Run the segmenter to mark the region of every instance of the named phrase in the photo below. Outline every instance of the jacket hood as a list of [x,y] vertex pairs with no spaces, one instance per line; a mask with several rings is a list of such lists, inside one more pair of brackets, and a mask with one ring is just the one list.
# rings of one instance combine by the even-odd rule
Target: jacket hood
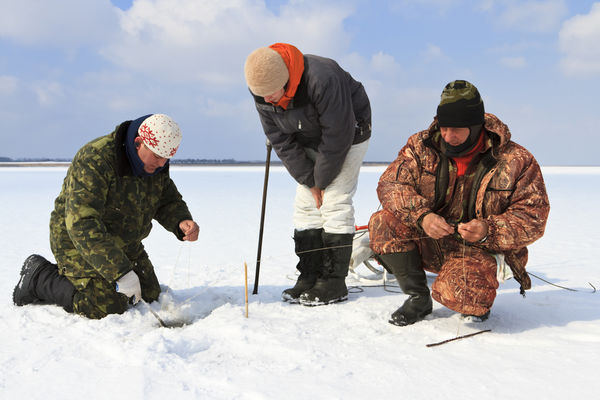
[[[502,122],[498,117],[490,113],[484,113],[484,127],[492,140],[493,147],[497,149],[504,147],[511,139],[511,133],[507,125]],[[434,119],[425,133],[423,140],[433,139],[435,133],[439,130],[437,117],[434,117]]]

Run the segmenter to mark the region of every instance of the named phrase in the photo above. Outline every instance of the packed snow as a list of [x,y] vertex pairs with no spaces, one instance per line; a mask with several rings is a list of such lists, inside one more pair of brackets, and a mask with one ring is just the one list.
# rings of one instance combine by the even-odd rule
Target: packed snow
[[[600,292],[595,293],[592,285],[600,289],[599,242],[600,167],[543,167],[552,210],[544,237],[530,247],[528,270],[538,277],[532,276],[533,287],[523,298],[514,279],[501,284],[489,321],[467,324],[454,312],[434,302],[433,314],[415,325],[399,328],[388,323],[389,316],[407,298],[394,287],[383,290],[381,277],[362,265],[346,281],[352,289],[347,302],[321,307],[307,307],[280,302],[280,293],[294,283],[296,258],[293,252],[292,204],[296,185],[282,167],[271,167],[258,295],[249,294],[248,319],[245,315],[244,264],[248,265],[248,285],[251,293],[254,282],[264,167],[172,167],[171,173],[201,230],[198,242],[182,243],[157,224],[144,243],[164,289],[158,303],[140,304],[122,314],[95,321],[67,313],[57,306],[13,306],[11,297],[24,258],[36,252],[54,261],[48,243],[50,212],[66,171],[65,167],[0,167],[0,244],[0,293],[0,399],[343,399],[540,399],[595,398],[600,392],[596,369],[600,354]],[[383,166],[367,166],[362,169],[355,201],[357,224],[362,226],[379,206],[375,190]],[[430,348],[425,345],[488,329],[492,331]],[[177,328],[161,328],[148,306],[170,325],[186,324]]]

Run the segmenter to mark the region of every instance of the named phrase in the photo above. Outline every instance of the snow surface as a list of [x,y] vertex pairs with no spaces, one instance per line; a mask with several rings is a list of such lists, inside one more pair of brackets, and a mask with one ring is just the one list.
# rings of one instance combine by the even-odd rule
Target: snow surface
[[[402,329],[387,323],[388,317],[405,300],[405,294],[388,292],[379,287],[352,290],[348,302],[312,308],[280,302],[280,292],[293,284],[296,259],[293,250],[291,214],[295,183],[281,167],[271,168],[259,293],[250,296],[249,319],[244,317],[244,262],[248,265],[250,292],[253,284],[264,171],[263,167],[173,167],[172,175],[201,228],[199,242],[182,244],[157,224],[145,245],[164,289],[159,302],[150,305],[166,322],[188,322],[183,328],[162,329],[144,304],[98,321],[68,314],[56,306],[14,307],[11,294],[24,258],[37,252],[53,260],[48,241],[48,218],[65,173],[65,167],[0,168],[0,240],[2,251],[0,264],[0,395],[0,399],[413,399],[540,399],[597,398],[600,388],[597,372],[600,350],[600,292],[593,293],[589,282],[600,289],[599,242],[600,167],[543,168],[551,203],[551,213],[545,236],[531,247],[528,270],[546,280],[578,291],[561,290],[532,276],[533,287],[523,299],[512,279],[501,285],[489,320],[479,324],[462,322],[457,314],[434,302],[434,313],[424,321]],[[371,213],[379,207],[374,188],[384,167],[364,167],[355,199],[357,224],[366,224]],[[375,285],[374,275],[362,265],[357,271],[364,277],[348,277],[348,285]],[[492,331],[432,348],[425,345],[484,329]]]

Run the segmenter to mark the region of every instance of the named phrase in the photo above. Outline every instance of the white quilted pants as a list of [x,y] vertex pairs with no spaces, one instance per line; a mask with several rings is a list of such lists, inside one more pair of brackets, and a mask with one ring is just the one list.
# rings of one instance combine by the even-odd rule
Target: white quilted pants
[[[354,233],[355,229],[354,210],[352,198],[356,192],[360,168],[368,147],[368,140],[352,146],[345,159],[340,173],[324,191],[323,203],[320,209],[316,208],[316,203],[308,187],[300,184],[297,187],[294,208],[293,222],[296,230],[318,229],[323,228],[326,233],[343,234]],[[313,149],[305,149],[309,158],[314,159],[317,154]]]

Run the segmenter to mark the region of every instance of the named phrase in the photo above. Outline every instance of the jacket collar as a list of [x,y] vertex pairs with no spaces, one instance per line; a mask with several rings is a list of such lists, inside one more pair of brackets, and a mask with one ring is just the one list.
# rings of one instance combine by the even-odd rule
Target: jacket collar
[[[484,127],[487,138],[483,151],[493,148],[495,154],[510,141],[511,137],[510,129],[497,117],[494,114],[486,113],[484,117]],[[440,143],[441,139],[437,117],[434,117],[433,121],[425,132],[423,138],[425,144],[440,151]]]
[[126,151],[125,142],[127,135],[127,131],[132,121],[125,121],[118,126],[115,132],[115,136],[116,164],[117,174],[121,177],[128,175],[133,175],[132,170],[127,157]]
[[[119,177],[130,176],[135,176],[129,159],[127,153],[127,133],[131,124],[135,121],[125,121],[118,126],[115,132],[115,149],[116,171]],[[170,162],[168,161],[163,168],[162,168],[153,175],[164,172],[168,172]]]

